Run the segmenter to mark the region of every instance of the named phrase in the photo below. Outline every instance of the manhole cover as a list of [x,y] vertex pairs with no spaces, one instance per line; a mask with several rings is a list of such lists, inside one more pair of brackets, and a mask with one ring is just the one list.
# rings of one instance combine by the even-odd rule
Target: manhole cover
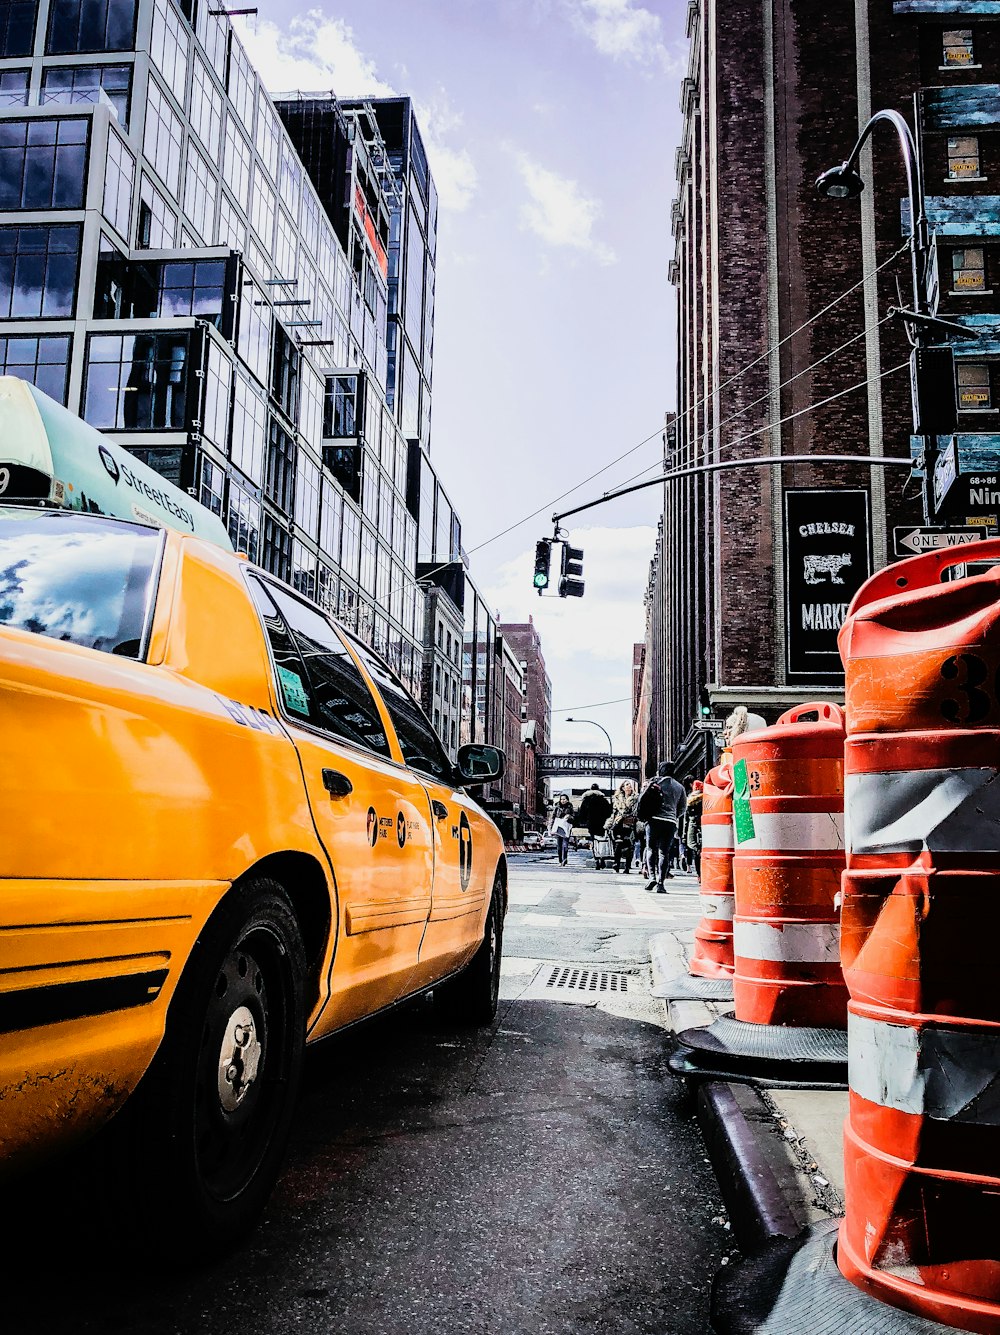
[[613,992],[624,993],[628,991],[628,976],[622,973],[568,966],[552,968],[544,989],[572,990],[595,994]]

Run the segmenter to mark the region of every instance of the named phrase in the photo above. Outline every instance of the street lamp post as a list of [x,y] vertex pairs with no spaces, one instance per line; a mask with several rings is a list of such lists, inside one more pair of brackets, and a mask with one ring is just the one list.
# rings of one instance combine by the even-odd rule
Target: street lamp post
[[614,794],[614,780],[615,776],[614,765],[614,755],[613,748],[610,736],[607,730],[600,724],[592,720],[579,719],[567,717],[565,721],[571,723],[586,723],[599,728],[607,739],[609,750],[610,776],[610,784],[612,795]]
[[895,128],[906,173],[910,212],[909,242],[912,290],[912,311],[891,311],[903,318],[913,353],[911,368],[914,433],[923,440],[924,468],[924,520],[929,524],[937,509],[933,494],[934,453],[928,446],[940,434],[952,434],[955,428],[953,353],[950,344],[935,344],[930,331],[968,338],[971,332],[962,326],[938,319],[929,307],[928,291],[930,251],[922,163],[914,134],[904,116],[892,109],[882,109],[871,115],[846,161],[820,174],[815,183],[818,194],[829,199],[857,198],[866,187],[857,167],[863,147],[877,125],[884,122]]

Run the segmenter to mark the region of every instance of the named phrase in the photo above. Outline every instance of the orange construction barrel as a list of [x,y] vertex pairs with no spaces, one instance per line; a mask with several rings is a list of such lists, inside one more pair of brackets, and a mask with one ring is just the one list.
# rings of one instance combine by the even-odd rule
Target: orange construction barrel
[[836,903],[845,860],[843,826],[843,771],[844,721],[842,709],[831,703],[810,703],[785,712],[774,726],[742,734],[733,742],[735,858],[734,993],[736,1018],[750,1023],[842,1029],[846,1026],[847,995],[840,964],[839,917]]
[[702,847],[699,894],[701,918],[695,931],[694,947],[689,965],[691,975],[713,979],[731,977],[733,970],[733,878],[732,771],[727,763],[711,769],[704,782],[702,805]]
[[1000,568],[953,580],[942,580],[959,562],[1000,561],[1000,539],[900,562],[870,578],[852,602],[838,641],[846,670],[847,732],[845,775],[848,846],[842,921],[843,968],[850,995],[848,1030],[850,1102],[845,1134],[846,1210],[837,1248],[838,1267],[859,1287],[892,1305],[965,1330],[1000,1333],[1000,993],[995,974],[1000,928]]

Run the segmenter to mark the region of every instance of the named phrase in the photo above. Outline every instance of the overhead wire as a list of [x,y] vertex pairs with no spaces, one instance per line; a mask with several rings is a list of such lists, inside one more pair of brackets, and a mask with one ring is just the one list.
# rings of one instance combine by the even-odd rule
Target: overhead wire
[[[835,297],[823,307],[755,358],[728,377],[710,392],[714,396],[774,354],[790,341],[826,315],[848,297],[874,278],[883,270],[896,261],[908,250],[908,241],[873,269],[863,273],[857,281]],[[654,432],[560,494],[468,550],[469,555],[479,552],[540,515],[548,512],[560,502],[654,440],[662,437],[663,428],[659,427]],[[709,400],[710,395],[706,394],[674,417],[674,423],[679,423]],[[421,581],[455,564],[455,561],[446,561],[430,568],[421,575]],[[658,461],[619,485],[623,486],[660,466],[662,461]],[[793,417],[769,424],[753,434],[760,434],[766,430],[770,430]],[[828,398],[792,416],[797,416],[833,400]],[[747,436],[728,443],[727,449],[752,436]],[[867,330],[848,341],[854,342]],[[815,365],[827,359],[823,357]],[[852,385],[851,389],[860,387]]]

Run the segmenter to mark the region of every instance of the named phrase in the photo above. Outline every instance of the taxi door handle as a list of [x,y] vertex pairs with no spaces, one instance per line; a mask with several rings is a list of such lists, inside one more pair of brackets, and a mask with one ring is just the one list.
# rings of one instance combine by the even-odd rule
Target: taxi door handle
[[324,788],[330,793],[331,797],[339,798],[348,796],[353,790],[353,785],[350,779],[344,773],[325,767],[322,771],[322,779]]
[[437,820],[443,820],[448,818],[448,810],[444,803],[435,799],[431,802],[433,814]]

